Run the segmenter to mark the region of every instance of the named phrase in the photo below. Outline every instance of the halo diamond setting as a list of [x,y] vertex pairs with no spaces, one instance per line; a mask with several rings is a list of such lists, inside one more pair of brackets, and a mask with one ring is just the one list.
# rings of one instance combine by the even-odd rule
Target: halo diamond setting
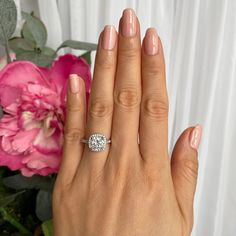
[[92,134],[89,138],[88,142],[88,146],[91,151],[99,152],[105,150],[106,146],[107,142],[108,144],[106,136],[101,134],[95,133],[96,134]]
[[107,139],[105,135],[98,133],[94,133],[90,135],[88,140],[86,139],[81,139],[81,142],[89,145],[88,146],[88,147],[90,151],[96,152],[100,152],[104,150],[105,150],[107,144],[111,144],[111,140]]

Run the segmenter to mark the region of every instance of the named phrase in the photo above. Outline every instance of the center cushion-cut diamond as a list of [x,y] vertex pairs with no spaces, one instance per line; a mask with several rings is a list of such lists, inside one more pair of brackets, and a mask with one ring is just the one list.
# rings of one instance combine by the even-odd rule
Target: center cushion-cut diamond
[[88,141],[89,147],[89,149],[92,151],[103,151],[106,147],[106,143],[107,141],[105,136],[101,134],[94,134],[89,137],[89,143]]

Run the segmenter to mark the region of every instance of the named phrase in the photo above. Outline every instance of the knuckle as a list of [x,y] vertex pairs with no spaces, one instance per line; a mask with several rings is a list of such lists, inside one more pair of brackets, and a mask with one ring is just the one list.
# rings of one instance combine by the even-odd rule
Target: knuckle
[[64,137],[65,143],[72,143],[80,141],[80,140],[84,135],[84,131],[78,128],[71,128],[65,127]]
[[108,101],[100,99],[94,99],[96,100],[92,101],[90,106],[89,113],[90,117],[94,118],[99,117],[103,117],[110,116],[112,114],[113,108],[113,104],[110,104]]
[[114,65],[114,60],[112,55],[108,55],[104,56],[101,55],[97,56],[96,62],[96,66],[100,67],[102,69],[112,69]]
[[161,60],[157,60],[154,58],[150,58],[146,60],[143,60],[143,65],[142,63],[143,68],[142,69],[145,76],[154,76],[156,77],[160,75],[165,76],[165,65],[163,61]]
[[186,180],[191,181],[193,181],[197,179],[198,173],[198,163],[197,159],[190,159],[192,160],[187,159],[183,161],[184,168],[183,169],[183,176]]
[[157,65],[152,62],[152,63],[149,64],[151,65],[146,66],[143,70],[145,76],[150,77],[159,77],[159,75],[163,74],[163,68],[161,68],[161,67]]
[[130,109],[135,108],[140,105],[140,96],[137,90],[133,88],[126,88],[124,89],[120,89],[122,90],[118,91],[116,96],[115,97],[115,101],[117,105],[126,109]]
[[143,111],[150,117],[152,117],[158,120],[162,120],[167,119],[168,115],[168,99],[160,98],[160,96],[158,95],[152,95],[144,99],[143,106]]
[[138,57],[136,56],[140,54],[140,48],[131,44],[131,45],[128,46],[124,48],[121,48],[119,54],[119,60],[122,61],[129,62],[136,61]]
[[72,113],[74,113],[81,112],[82,108],[82,106],[75,104],[71,102],[70,101],[67,105],[67,112]]

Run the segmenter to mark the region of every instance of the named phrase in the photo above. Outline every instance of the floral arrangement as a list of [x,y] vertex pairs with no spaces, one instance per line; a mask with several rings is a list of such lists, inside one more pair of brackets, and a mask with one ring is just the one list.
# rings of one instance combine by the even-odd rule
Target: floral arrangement
[[[63,42],[56,50],[46,46],[47,42],[47,31],[42,21],[31,13],[22,12],[23,21],[20,35],[14,35],[17,21],[17,10],[13,0],[0,0],[0,42],[7,55],[0,60],[0,235],[43,235],[48,236],[52,235],[51,207],[52,191],[56,175],[60,165],[63,141],[63,130],[66,113],[66,102],[67,82],[70,73],[77,74],[84,79],[88,99],[90,90],[91,80],[90,66],[91,60],[91,51],[97,49],[95,44],[70,40]],[[66,54],[58,56],[59,51],[66,47],[86,51],[81,55]]]

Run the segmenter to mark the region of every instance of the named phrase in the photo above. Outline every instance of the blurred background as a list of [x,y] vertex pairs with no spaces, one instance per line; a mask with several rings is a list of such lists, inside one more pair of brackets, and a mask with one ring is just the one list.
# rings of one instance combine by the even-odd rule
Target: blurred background
[[[131,7],[135,10],[140,20],[143,37],[148,26],[156,27],[163,42],[166,58],[167,78],[170,106],[169,129],[170,153],[179,134],[187,127],[199,123],[203,125],[204,130],[202,143],[199,153],[200,164],[197,191],[195,202],[195,223],[192,236],[236,236],[236,156],[235,152],[236,142],[236,16],[236,0],[230,0],[96,0],[15,0],[19,12],[23,10],[29,12],[34,11],[35,15],[39,16],[45,24],[48,30],[48,45],[56,49],[61,42],[70,39],[97,43],[99,35],[105,24],[112,24],[118,27],[118,22],[124,8]],[[21,21],[19,17],[19,26]]]

